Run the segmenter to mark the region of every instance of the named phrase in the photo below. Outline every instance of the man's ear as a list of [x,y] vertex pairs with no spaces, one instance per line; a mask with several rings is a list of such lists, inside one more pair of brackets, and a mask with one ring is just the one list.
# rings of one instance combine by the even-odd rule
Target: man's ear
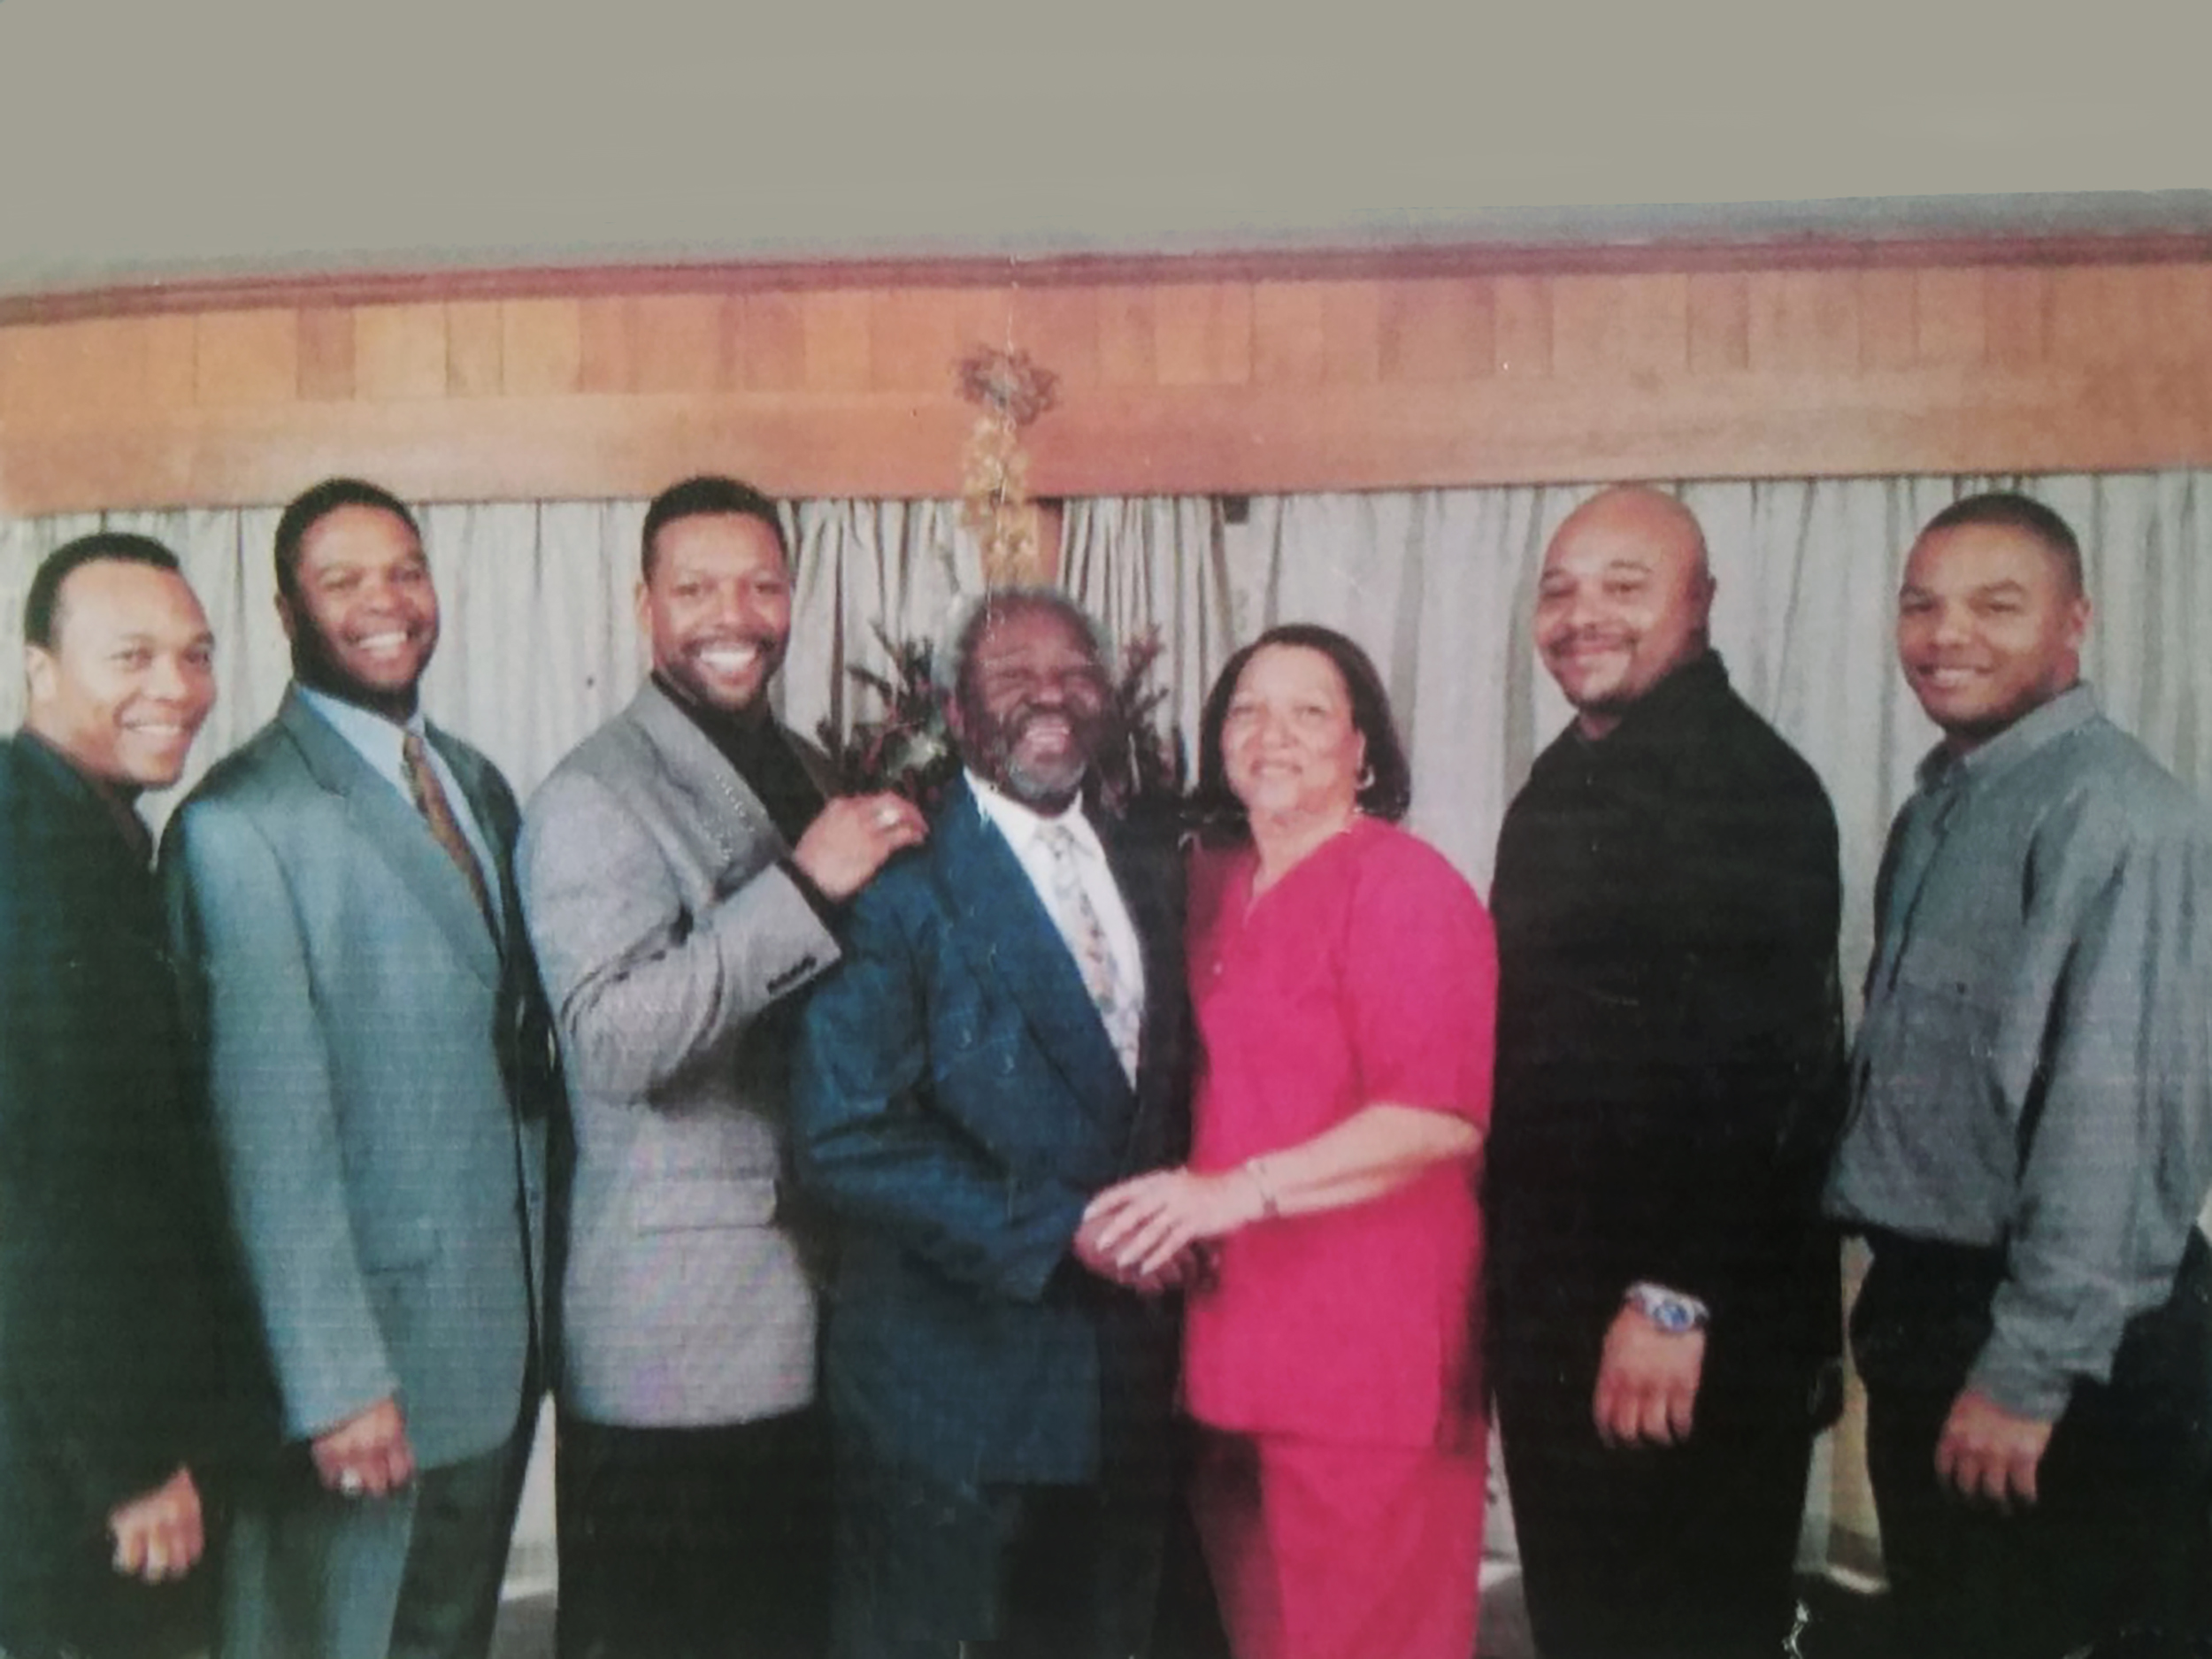
[[27,702],[34,706],[50,703],[58,693],[58,667],[49,648],[35,644],[26,646],[25,666]]
[[2069,602],[2066,621],[2065,641],[2070,649],[2078,653],[2085,642],[2093,618],[2093,603],[2085,594],[2077,594]]
[[288,592],[280,587],[274,599],[275,608],[288,642],[297,643],[299,621],[296,608]]

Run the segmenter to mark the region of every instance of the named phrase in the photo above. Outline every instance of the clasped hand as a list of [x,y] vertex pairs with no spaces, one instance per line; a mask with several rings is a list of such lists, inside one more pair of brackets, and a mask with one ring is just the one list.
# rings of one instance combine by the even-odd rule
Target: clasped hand
[[1205,1175],[1183,1167],[1154,1171],[1102,1191],[1087,1205],[1073,1246],[1078,1257],[1089,1271],[1134,1289],[1151,1294],[1185,1284],[1200,1270],[1207,1245],[1259,1217],[1264,1201],[1256,1184],[1237,1171]]

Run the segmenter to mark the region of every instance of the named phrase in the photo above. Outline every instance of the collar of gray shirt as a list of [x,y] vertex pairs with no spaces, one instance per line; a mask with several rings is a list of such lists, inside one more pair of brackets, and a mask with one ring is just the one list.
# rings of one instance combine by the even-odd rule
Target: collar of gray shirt
[[1972,786],[2003,775],[2050,741],[2095,718],[2101,710],[2093,687],[2086,681],[2081,681],[2023,716],[2000,733],[1962,756],[1953,754],[1947,746],[1939,745],[1920,764],[1916,773],[1920,789],[1930,793]]

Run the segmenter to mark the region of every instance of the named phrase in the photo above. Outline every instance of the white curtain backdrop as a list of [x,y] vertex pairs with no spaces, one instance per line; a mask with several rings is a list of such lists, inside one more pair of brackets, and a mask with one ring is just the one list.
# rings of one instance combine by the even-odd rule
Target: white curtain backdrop
[[[1061,582],[1125,646],[1155,633],[1163,649],[1154,664],[1152,684],[1167,693],[1161,710],[1194,744],[1203,700],[1219,667],[1248,634],[1240,615],[1226,560],[1221,512],[1215,498],[1096,498],[1067,503],[1064,521]],[[1195,749],[1188,757],[1195,776]]]

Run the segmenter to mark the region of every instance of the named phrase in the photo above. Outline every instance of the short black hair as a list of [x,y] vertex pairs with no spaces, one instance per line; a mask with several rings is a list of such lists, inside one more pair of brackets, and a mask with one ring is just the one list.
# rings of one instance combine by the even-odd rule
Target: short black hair
[[787,570],[791,562],[790,548],[776,500],[749,483],[721,475],[700,475],[683,480],[662,491],[649,505],[641,534],[641,575],[649,582],[656,561],[656,541],[660,531],[670,523],[691,517],[735,515],[756,518],[771,528]]
[[1102,672],[1110,673],[1110,646],[1102,625],[1083,607],[1062,590],[1044,586],[1021,585],[990,589],[969,606],[954,632],[951,643],[950,683],[954,697],[965,708],[973,659],[987,630],[1001,618],[1027,612],[1041,612],[1059,616],[1087,641]]
[[1353,726],[1364,740],[1368,780],[1356,790],[1356,804],[1366,815],[1394,824],[1403,818],[1411,803],[1411,772],[1380,676],[1368,655],[1347,635],[1318,624],[1292,623],[1272,627],[1231,656],[1208,695],[1201,718],[1199,776],[1194,802],[1202,820],[1217,827],[1245,829],[1245,810],[1228,786],[1223,753],[1223,732],[1239,679],[1257,652],[1272,645],[1316,650],[1333,663],[1346,687]]
[[73,539],[50,553],[35,572],[26,596],[23,615],[23,640],[27,646],[52,649],[60,614],[61,588],[68,577],[82,566],[101,561],[135,564],[180,574],[180,565],[176,554],[161,542],[145,535],[121,531],[101,531]]
[[1983,526],[2015,530],[2029,535],[2057,561],[2073,595],[2085,592],[2084,561],[2079,541],[2066,520],[2048,506],[2018,492],[1993,491],[1965,497],[1938,513],[1920,532],[1921,539],[1936,533],[1972,526]]
[[274,566],[279,593],[288,595],[296,594],[297,571],[303,539],[315,525],[330,514],[346,507],[363,507],[388,512],[401,520],[419,541],[421,530],[411,510],[393,493],[377,485],[357,478],[334,477],[318,483],[294,498],[282,511],[274,534]]

